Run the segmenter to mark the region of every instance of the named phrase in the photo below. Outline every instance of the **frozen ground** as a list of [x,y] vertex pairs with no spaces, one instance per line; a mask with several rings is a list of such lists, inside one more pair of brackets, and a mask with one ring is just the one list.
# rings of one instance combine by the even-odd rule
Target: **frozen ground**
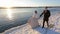
[[[10,29],[5,31],[6,32],[1,33],[4,34],[60,34],[60,14],[58,13],[54,14],[56,15],[51,15],[49,22],[51,28],[43,28],[44,29],[41,28],[42,24],[42,18],[39,19],[39,21],[40,27],[35,27],[37,28],[32,29],[30,25],[26,24],[16,27]],[[45,22],[45,27],[46,27],[46,23]],[[52,25],[53,25],[53,26],[52,27]]]

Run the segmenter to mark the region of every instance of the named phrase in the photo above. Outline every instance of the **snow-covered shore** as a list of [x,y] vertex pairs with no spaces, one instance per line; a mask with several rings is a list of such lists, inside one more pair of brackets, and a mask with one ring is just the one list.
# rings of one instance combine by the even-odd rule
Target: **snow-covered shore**
[[[32,29],[30,25],[26,24],[16,27],[10,29],[5,31],[6,32],[1,33],[4,34],[60,34],[60,14],[58,13],[54,14],[56,15],[51,15],[49,22],[49,24],[53,24],[55,26],[49,29],[50,28],[42,28],[44,29],[41,28],[42,24],[42,18],[40,19],[39,20],[40,27],[35,27],[37,28]],[[45,24],[45,26],[46,26],[46,25]]]

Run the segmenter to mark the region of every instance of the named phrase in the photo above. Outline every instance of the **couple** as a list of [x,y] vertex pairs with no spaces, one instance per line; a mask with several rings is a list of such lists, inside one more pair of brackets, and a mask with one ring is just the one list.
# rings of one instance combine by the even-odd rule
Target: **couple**
[[35,11],[34,15],[28,20],[30,21],[28,21],[32,28],[39,26],[38,20],[43,14],[44,16],[43,20],[43,24],[42,28],[44,28],[45,20],[46,22],[48,27],[49,27],[49,23],[48,23],[50,15],[50,10],[49,12],[48,7],[45,7],[45,9],[41,14],[40,16],[37,15],[37,11]]

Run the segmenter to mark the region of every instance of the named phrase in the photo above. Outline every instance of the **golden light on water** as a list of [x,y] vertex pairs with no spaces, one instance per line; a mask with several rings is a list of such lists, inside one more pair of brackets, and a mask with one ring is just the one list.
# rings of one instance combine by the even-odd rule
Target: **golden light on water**
[[7,10],[7,16],[9,20],[12,20],[12,11],[10,7],[8,7]]

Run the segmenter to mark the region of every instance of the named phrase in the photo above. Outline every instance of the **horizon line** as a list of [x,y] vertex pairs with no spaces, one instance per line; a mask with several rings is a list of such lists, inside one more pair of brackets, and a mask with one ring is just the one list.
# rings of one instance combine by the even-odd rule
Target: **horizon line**
[[[18,7],[20,6],[15,6],[13,7],[9,7],[11,8],[46,8],[44,7],[53,8],[60,8],[60,6],[24,6]],[[9,8],[7,7],[0,7],[0,9],[4,9]]]

